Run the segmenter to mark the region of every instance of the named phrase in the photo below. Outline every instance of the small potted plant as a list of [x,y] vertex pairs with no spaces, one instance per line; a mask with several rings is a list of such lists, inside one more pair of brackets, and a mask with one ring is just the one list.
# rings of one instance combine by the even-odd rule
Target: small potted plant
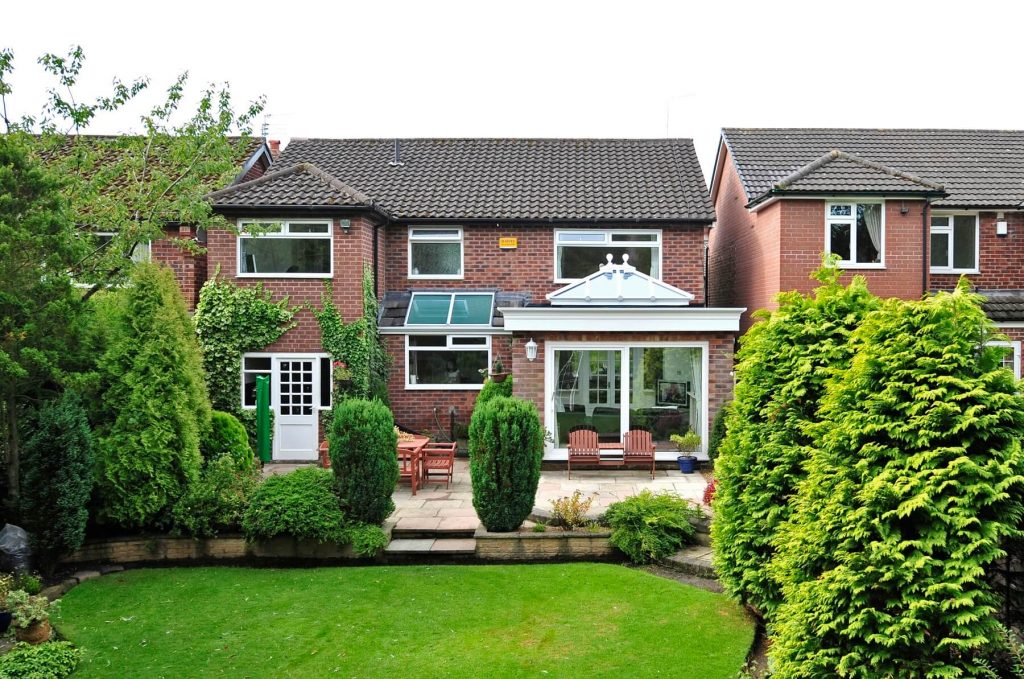
[[496,383],[501,383],[507,378],[509,373],[505,372],[505,369],[500,357],[496,357],[494,363],[492,371],[489,376],[492,381]]
[[0,575],[0,635],[5,634],[12,622],[12,615],[8,601],[8,597],[14,587],[14,576],[5,573]]
[[696,433],[689,429],[685,434],[675,434],[671,435],[670,440],[676,445],[678,450],[681,454],[677,458],[677,462],[681,473],[693,473],[697,457],[693,454],[700,450],[701,444],[701,437]]
[[332,362],[334,384],[336,390],[347,390],[352,384],[353,374],[346,362],[338,360]]
[[8,595],[8,605],[12,614],[17,640],[35,645],[43,643],[49,640],[52,630],[49,620],[51,613],[55,611],[58,601],[51,602],[43,595],[31,595],[23,590],[15,590]]

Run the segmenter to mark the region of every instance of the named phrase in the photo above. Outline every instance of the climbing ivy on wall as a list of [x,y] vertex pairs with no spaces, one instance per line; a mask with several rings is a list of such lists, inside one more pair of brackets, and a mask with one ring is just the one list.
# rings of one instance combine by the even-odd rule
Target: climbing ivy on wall
[[331,355],[334,366],[334,397],[339,400],[347,397],[374,398],[387,402],[387,379],[390,366],[390,358],[381,340],[377,323],[378,304],[375,296],[372,272],[365,267],[362,282],[364,315],[346,324],[333,301],[333,284],[329,281],[325,282],[320,309],[309,306],[320,327],[322,347]]
[[202,351],[210,399],[214,409],[232,413],[243,418],[240,393],[241,359],[243,353],[260,350],[274,342],[296,325],[293,319],[296,309],[289,306],[288,297],[272,302],[271,293],[260,284],[240,287],[215,275],[202,288],[194,319]]

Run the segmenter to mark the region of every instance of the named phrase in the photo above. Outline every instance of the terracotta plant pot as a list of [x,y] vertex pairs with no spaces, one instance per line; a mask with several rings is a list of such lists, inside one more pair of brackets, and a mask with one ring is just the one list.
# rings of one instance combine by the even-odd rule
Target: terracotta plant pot
[[16,639],[33,645],[37,645],[45,642],[50,639],[52,629],[49,620],[45,620],[33,624],[24,628],[17,628],[15,633]]
[[507,377],[508,377],[509,373],[490,373],[489,377],[493,382],[498,383],[504,382]]

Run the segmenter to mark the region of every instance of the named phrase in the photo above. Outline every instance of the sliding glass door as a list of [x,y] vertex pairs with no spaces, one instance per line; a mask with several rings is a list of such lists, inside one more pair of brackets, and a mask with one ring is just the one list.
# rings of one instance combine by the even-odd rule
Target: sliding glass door
[[705,350],[703,346],[658,344],[641,344],[617,346],[589,345],[552,345],[548,360],[553,379],[549,379],[551,409],[549,421],[553,427],[556,448],[566,448],[570,430],[580,425],[596,429],[602,442],[619,442],[628,429],[641,428],[651,432],[658,451],[673,451],[670,435],[691,430],[702,436],[706,436],[704,419],[705,397]]

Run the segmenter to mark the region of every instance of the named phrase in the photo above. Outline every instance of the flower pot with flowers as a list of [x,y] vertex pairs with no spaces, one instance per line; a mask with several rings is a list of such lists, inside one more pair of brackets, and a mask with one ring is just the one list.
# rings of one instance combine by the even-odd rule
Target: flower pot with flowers
[[43,643],[49,640],[51,635],[50,615],[56,611],[59,601],[50,602],[44,595],[31,595],[23,590],[15,590],[8,595],[8,605],[11,611],[17,639],[34,645]]
[[496,383],[501,383],[508,377],[509,373],[505,371],[505,368],[500,357],[496,357],[493,366],[493,368],[489,376],[492,381]]
[[334,389],[340,393],[346,393],[351,389],[353,382],[353,375],[352,371],[345,361],[335,360],[332,364],[332,368],[334,384]]

